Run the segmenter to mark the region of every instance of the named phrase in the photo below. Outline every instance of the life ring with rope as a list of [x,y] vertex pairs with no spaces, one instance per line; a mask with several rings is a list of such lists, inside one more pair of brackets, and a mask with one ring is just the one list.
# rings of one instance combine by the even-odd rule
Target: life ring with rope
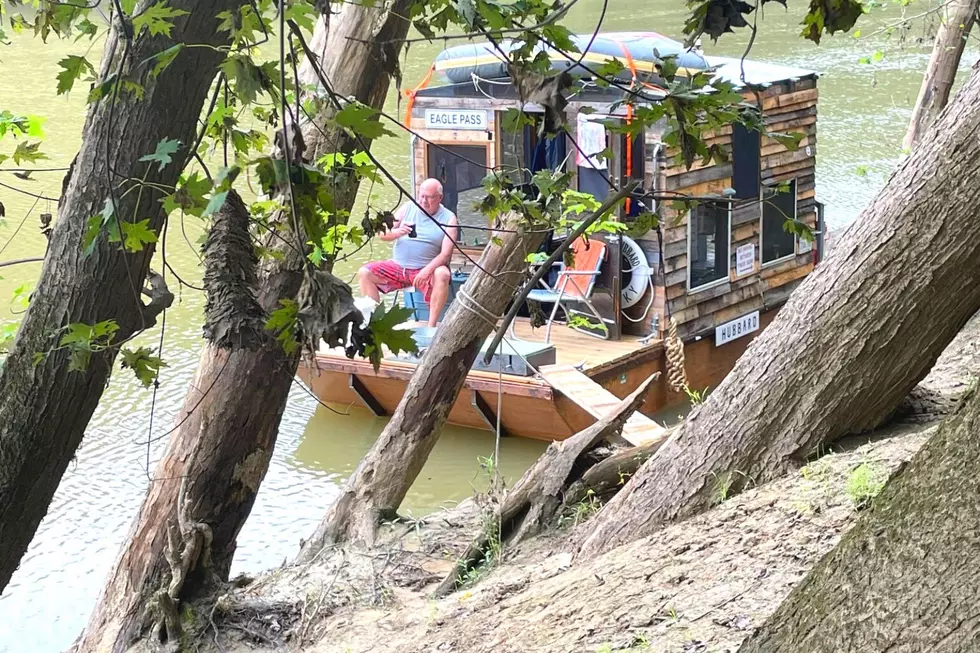
[[640,246],[632,239],[622,234],[621,239],[622,276],[621,309],[633,307],[644,295],[650,283],[652,271],[645,254]]

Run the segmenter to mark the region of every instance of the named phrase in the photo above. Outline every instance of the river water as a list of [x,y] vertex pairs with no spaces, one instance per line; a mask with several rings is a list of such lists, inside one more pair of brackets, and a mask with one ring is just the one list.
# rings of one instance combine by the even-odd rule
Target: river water
[[[157,396],[139,387],[128,373],[117,373],[111,381],[76,458],[67,471],[51,507],[17,573],[0,598],[0,653],[46,653],[64,650],[81,630],[138,508],[153,469],[198,361],[203,296],[185,287],[167,315],[162,354],[167,363]],[[792,3],[789,13],[772,3],[768,7],[750,57],[820,71],[817,195],[826,204],[829,227],[839,229],[853,221],[878,191],[901,156],[900,145],[931,45],[921,43],[921,21],[903,40],[874,33],[901,17],[901,9],[889,5],[861,19],[862,37],[837,36],[817,46],[796,37],[804,3]],[[344,481],[386,423],[356,409],[342,416],[322,407],[297,383],[290,398],[272,464],[250,518],[242,531],[233,572],[256,572],[279,564],[295,555],[300,539],[309,535]],[[80,50],[78,45],[14,35],[11,46],[0,46],[0,108],[45,117],[44,151],[51,159],[38,165],[67,166],[79,145],[84,117],[84,93],[56,97],[57,61]],[[471,494],[485,479],[477,460],[494,452],[490,433],[448,427],[406,501],[406,511],[418,516]],[[0,188],[0,199],[7,208],[7,220],[0,225],[0,261],[43,254],[43,241],[37,226],[38,213],[55,210],[54,204]],[[603,24],[603,31],[655,30],[679,38],[685,14],[682,2],[611,2]],[[0,325],[18,320],[40,267],[36,264],[0,269]],[[172,223],[167,236],[167,260],[190,284],[200,282],[196,246],[200,225]],[[544,449],[542,444],[513,437],[502,442],[501,469],[509,480],[517,478]],[[376,145],[376,154],[402,179],[407,181],[408,141],[401,136]],[[406,86],[420,79],[440,47],[415,43],[403,65]],[[0,181],[40,194],[57,195],[62,172],[39,173],[31,183],[0,172]],[[574,31],[591,32],[602,7],[599,0],[579,0],[567,22]],[[742,36],[704,45],[707,53],[740,56],[747,40]],[[349,279],[361,262],[382,252],[369,250],[338,268]],[[961,76],[978,57],[972,46],[962,65]],[[159,329],[138,343],[158,347]],[[927,10],[917,3],[908,8],[910,14]],[[394,92],[387,108],[397,111]],[[858,63],[862,55],[872,58],[869,64]]]

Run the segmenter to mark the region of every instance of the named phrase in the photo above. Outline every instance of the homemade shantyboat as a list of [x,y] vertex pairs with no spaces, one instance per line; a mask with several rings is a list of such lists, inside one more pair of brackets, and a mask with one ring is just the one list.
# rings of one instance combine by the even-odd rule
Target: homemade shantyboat
[[[430,176],[443,181],[444,205],[460,217],[459,248],[475,261],[488,241],[487,221],[474,207],[483,197],[481,181],[490,168],[525,184],[536,169],[565,167],[575,173],[576,188],[604,200],[611,186],[639,179],[642,188],[618,212],[617,220],[629,223],[644,211],[659,208],[663,226],[636,238],[613,234],[575,243],[574,269],[560,268],[551,273],[550,284],[531,293],[550,318],[547,328],[531,329],[528,319],[520,318],[489,366],[479,358],[449,416],[449,423],[490,430],[496,429],[499,388],[503,434],[560,441],[592,423],[655,371],[664,372],[653,386],[640,415],[634,415],[622,436],[636,443],[661,430],[649,417],[688,398],[669,388],[664,342],[672,318],[683,343],[688,388],[699,390],[719,384],[754,337],[769,324],[792,291],[814,267],[822,250],[823,206],[814,198],[818,75],[812,71],[701,54],[659,34],[644,32],[575,36],[576,45],[585,52],[578,67],[560,53],[548,51],[554,67],[569,70],[577,89],[568,101],[567,118],[577,138],[539,139],[533,124],[516,135],[501,128],[503,113],[515,107],[541,119],[543,108],[522,103],[494,49],[478,45],[455,46],[441,53],[420,85],[409,94],[413,186]],[[621,87],[594,83],[592,68],[614,58],[624,65],[619,75],[641,105],[659,102],[666,96],[655,68],[657,56],[676,55],[681,75],[704,69],[737,84],[746,102],[762,105],[768,132],[802,132],[798,148],[790,150],[776,140],[737,124],[711,132],[709,144],[722,146],[730,156],[728,163],[686,167],[673,163],[675,153],[663,143],[664,126],[648,128],[634,138],[609,131],[599,120],[630,120]],[[341,350],[323,350],[299,371],[301,377],[324,402],[363,406],[378,416],[393,413],[415,369],[417,358],[389,356],[376,372],[368,361],[348,359]],[[787,216],[808,224],[818,236],[814,244],[783,229]],[[453,258],[453,294],[466,279],[472,264],[460,253]],[[554,326],[559,313],[583,316],[605,329]],[[424,321],[428,312],[417,293],[407,292],[401,298]],[[668,197],[699,199],[687,209],[677,209]],[[424,349],[432,334],[420,327],[415,335]],[[544,247],[553,250],[561,240],[555,238]],[[429,86],[439,76],[448,83]]]

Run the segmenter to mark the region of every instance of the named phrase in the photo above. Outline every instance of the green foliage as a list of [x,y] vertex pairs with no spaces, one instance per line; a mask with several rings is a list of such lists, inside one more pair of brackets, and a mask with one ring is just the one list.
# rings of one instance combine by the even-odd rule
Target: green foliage
[[382,302],[374,310],[368,325],[371,336],[371,342],[366,345],[363,355],[371,361],[376,372],[379,368],[385,346],[394,354],[402,352],[414,354],[418,351],[412,330],[397,327],[407,321],[413,313],[412,309],[399,306],[393,306],[388,310]]
[[887,479],[887,475],[875,465],[864,462],[850,472],[847,480],[846,491],[856,510],[861,510],[867,507],[871,501],[883,488]]
[[111,198],[106,198],[102,211],[98,214],[92,216],[88,219],[86,232],[83,238],[83,251],[85,256],[89,256],[93,252],[97,238],[103,229],[107,229],[109,243],[121,241],[117,220],[115,218],[115,209]]
[[125,348],[121,349],[122,357],[121,367],[132,369],[136,377],[144,387],[148,388],[156,382],[161,368],[167,367],[166,363],[160,358],[152,355],[155,350],[145,347],[141,347],[135,350]]
[[151,35],[163,35],[169,37],[174,26],[172,19],[189,13],[188,11],[170,8],[165,1],[160,1],[148,7],[139,14],[132,18],[133,34],[138,37],[145,29]]
[[164,168],[171,163],[173,155],[177,152],[181,144],[179,140],[173,139],[165,139],[158,142],[154,153],[140,157],[139,161],[144,162],[156,162],[158,165],[158,171],[163,171]]
[[271,61],[260,64],[256,64],[252,57],[244,53],[232,53],[223,63],[221,69],[225,74],[237,97],[242,103],[248,105],[256,102],[262,92],[274,95],[278,92],[278,77],[277,62]]
[[177,43],[154,55],[146,60],[144,64],[153,63],[153,67],[150,72],[150,78],[157,78],[174,60],[181,51],[185,48],[185,44],[181,43]]
[[355,135],[370,139],[375,139],[385,135],[395,136],[379,119],[380,111],[358,102],[349,102],[333,117],[332,122]]
[[573,528],[586,521],[598,513],[602,507],[602,503],[591,488],[587,490],[586,495],[582,500],[563,511],[558,517],[558,524],[559,528]]
[[85,73],[90,74],[94,80],[95,70],[91,63],[84,56],[70,55],[57,62],[63,70],[57,75],[57,94],[64,94],[69,92],[72,88],[76,80],[80,79]]
[[182,176],[174,193],[168,195],[161,200],[164,210],[169,214],[179,209],[188,214],[201,217],[209,204],[207,194],[212,190],[212,183],[197,171],[188,175]]
[[[93,353],[101,352],[110,347],[115,334],[118,330],[118,324],[113,320],[107,320],[95,324],[73,323],[66,326],[63,330],[57,349],[65,349],[70,353],[68,371],[84,371],[88,369]],[[39,362],[47,356],[42,353],[35,356],[35,363]]]
[[124,248],[129,252],[134,253],[142,250],[145,245],[157,242],[157,235],[149,226],[149,218],[138,222],[121,222]]
[[289,299],[283,299],[279,301],[280,307],[269,315],[264,328],[274,333],[283,350],[288,354],[295,352],[299,345],[297,337],[298,321],[298,305],[296,301]]
[[[6,321],[0,324],[0,353],[6,353],[12,344],[18,329],[18,323]],[[0,363],[0,367],[2,367],[2,363]]]

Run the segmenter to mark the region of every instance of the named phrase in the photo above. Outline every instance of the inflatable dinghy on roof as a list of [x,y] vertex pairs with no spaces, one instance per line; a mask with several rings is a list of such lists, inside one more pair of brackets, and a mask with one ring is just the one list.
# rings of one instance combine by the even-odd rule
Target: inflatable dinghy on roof
[[[627,81],[635,77],[638,81],[660,85],[664,83],[657,73],[657,65],[662,58],[675,55],[680,74],[702,71],[710,67],[708,60],[699,52],[685,47],[682,43],[654,32],[601,33],[593,38],[592,34],[571,36],[571,41],[578,47],[579,53],[563,53],[541,44],[536,50],[547,52],[554,70],[568,72],[573,78],[592,77],[595,68],[611,60],[618,60],[624,67],[616,76]],[[433,70],[449,82],[455,84],[469,82],[476,78],[487,80],[508,79],[507,68],[500,51],[488,44],[465,44],[449,48],[441,52],[434,62]],[[513,41],[503,41],[501,50],[508,53],[518,46]]]

